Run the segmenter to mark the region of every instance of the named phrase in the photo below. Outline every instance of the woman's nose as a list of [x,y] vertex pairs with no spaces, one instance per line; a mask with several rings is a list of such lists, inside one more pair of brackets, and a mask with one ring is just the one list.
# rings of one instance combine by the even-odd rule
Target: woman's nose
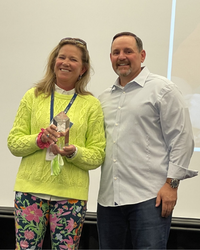
[[69,66],[69,64],[70,64],[68,59],[66,59],[63,61],[63,65]]

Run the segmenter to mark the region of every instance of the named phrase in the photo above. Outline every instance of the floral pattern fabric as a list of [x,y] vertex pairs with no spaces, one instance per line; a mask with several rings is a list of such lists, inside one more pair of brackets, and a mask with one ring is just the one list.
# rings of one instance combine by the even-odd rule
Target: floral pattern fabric
[[42,246],[46,230],[48,223],[50,224],[50,228],[52,244],[52,249],[78,249],[80,239],[83,225],[85,218],[86,210],[86,206],[87,202],[85,201],[68,199],[63,201],[50,201],[38,198],[30,194],[26,193],[16,192],[15,199],[15,217],[16,239],[16,250],[21,249],[32,249],[30,250],[38,249],[42,249]]

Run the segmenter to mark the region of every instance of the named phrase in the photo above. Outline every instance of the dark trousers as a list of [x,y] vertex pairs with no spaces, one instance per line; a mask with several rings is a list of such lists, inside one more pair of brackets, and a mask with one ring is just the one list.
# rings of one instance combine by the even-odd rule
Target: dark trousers
[[100,249],[124,249],[126,245],[127,234],[128,232],[131,238],[132,249],[166,249],[170,230],[171,220],[171,215],[167,218],[161,217],[161,205],[156,209],[155,204],[156,199],[152,199],[138,204],[112,207],[104,207],[98,204],[97,215],[97,222],[99,238],[99,245]]

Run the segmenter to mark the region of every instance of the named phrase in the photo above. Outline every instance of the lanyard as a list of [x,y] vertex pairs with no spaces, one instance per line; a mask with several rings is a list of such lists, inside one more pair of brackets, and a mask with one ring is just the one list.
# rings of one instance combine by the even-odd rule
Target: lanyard
[[[54,92],[51,93],[51,98],[50,113],[50,123],[51,125],[52,121],[54,113]],[[77,96],[77,93],[74,93],[74,94],[66,108],[65,107],[64,113],[66,114],[69,110],[71,107]]]

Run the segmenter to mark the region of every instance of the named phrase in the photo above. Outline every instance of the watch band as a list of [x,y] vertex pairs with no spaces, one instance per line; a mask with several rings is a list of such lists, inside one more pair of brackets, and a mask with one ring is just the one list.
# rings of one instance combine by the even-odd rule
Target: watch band
[[173,188],[178,188],[180,180],[172,178],[171,179],[167,179],[166,182],[167,183]]
[[75,147],[76,149],[71,155],[66,155],[66,158],[70,159],[71,158],[72,158],[77,154],[77,147]]

